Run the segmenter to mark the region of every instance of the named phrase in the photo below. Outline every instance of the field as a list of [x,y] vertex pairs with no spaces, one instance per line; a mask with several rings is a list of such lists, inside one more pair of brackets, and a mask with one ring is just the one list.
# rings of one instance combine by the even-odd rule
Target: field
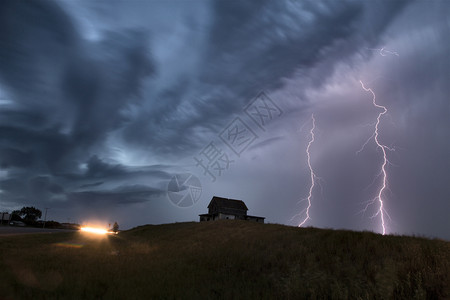
[[270,224],[260,224],[242,221],[218,221],[198,223],[183,223],[141,226],[117,235],[97,236],[76,232],[0,237],[0,299],[228,299],[450,299],[450,242],[416,237],[396,236],[383,236],[368,232],[339,231],[308,228],[299,228]]

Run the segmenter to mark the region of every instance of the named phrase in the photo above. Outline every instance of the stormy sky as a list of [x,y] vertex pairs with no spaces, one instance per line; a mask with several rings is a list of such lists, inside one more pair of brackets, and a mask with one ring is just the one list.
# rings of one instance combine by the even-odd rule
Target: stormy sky
[[450,3],[446,1],[73,1],[23,1],[8,0],[0,2],[0,210],[9,211],[26,205],[48,210],[48,218],[62,222],[99,223],[118,222],[122,229],[144,224],[196,221],[214,195],[244,200],[249,208],[249,215],[266,216],[266,222],[297,226],[304,217],[311,180],[305,152],[311,137],[311,114],[315,117],[315,140],[310,146],[311,164],[317,176],[306,226],[381,232],[378,202],[370,205],[382,185],[381,166],[384,158],[373,137],[376,119],[381,110],[372,104],[372,95],[361,87],[360,80],[376,94],[376,102],[389,110],[380,119],[378,140],[388,147],[387,186],[383,198],[387,233],[420,235],[450,239]]

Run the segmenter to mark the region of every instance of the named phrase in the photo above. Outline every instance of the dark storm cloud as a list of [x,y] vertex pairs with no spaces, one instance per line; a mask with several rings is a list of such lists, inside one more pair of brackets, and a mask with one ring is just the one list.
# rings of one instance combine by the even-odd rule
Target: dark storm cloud
[[[379,167],[379,154],[370,143],[363,153],[354,154],[370,135],[372,127],[360,125],[373,123],[377,110],[370,105],[370,95],[360,88],[358,81],[362,77],[376,92],[381,102],[388,105],[390,117],[382,124],[383,141],[398,148],[390,157],[395,166],[390,166],[391,190],[386,206],[403,227],[397,227],[400,232],[408,232],[407,226],[420,219],[421,232],[445,233],[431,225],[430,218],[420,218],[422,210],[437,215],[436,220],[444,219],[437,211],[447,209],[450,191],[443,187],[448,180],[449,125],[448,83],[448,4],[444,1],[247,1],[179,2],[175,5],[151,1],[7,1],[0,2],[0,199],[8,210],[28,204],[83,213],[88,206],[93,216],[107,206],[104,215],[132,212],[145,218],[150,214],[161,222],[193,219],[201,208],[179,211],[168,211],[169,201],[149,201],[163,199],[172,173],[187,168],[188,160],[218,134],[260,90],[265,90],[284,111],[282,119],[271,125],[270,132],[248,148],[248,157],[242,156],[214,187],[202,181],[205,198],[209,192],[246,200],[271,221],[284,223],[291,218],[295,201],[308,190],[309,176],[306,164],[301,164],[308,139],[308,130],[298,130],[313,111],[317,118],[317,138],[313,147],[312,163],[324,180],[323,197],[313,204],[313,227],[377,228],[376,220],[364,216],[358,219],[353,216],[376,190],[376,185],[363,190],[372,181]],[[401,56],[385,57],[375,50],[387,45],[394,47]],[[434,206],[424,206],[425,198]],[[433,154],[424,159],[424,152]]]
[[99,181],[101,182],[97,182],[85,184],[81,185],[80,188],[82,188],[95,187],[103,184],[105,182]]
[[82,146],[87,146],[104,141],[106,133],[118,127],[122,122],[126,121],[121,114],[121,109],[125,108],[134,98],[139,96],[140,81],[152,73],[152,65],[148,59],[146,46],[146,36],[143,32],[135,31],[128,31],[121,33],[109,33],[99,45],[95,45],[90,49],[86,49],[101,57],[93,61],[89,59],[85,61],[75,61],[67,69],[62,84],[67,99],[76,104],[76,119],[73,125],[74,130],[73,135]]
[[5,148],[7,147],[0,149],[0,158],[1,156],[0,167],[3,168],[9,168],[14,166],[24,168],[22,167],[27,167],[31,166],[32,159],[31,154],[17,149],[11,148]]
[[0,188],[3,192],[2,202],[37,203],[43,205],[55,207],[69,207],[88,203],[93,206],[100,206],[109,201],[110,204],[119,203],[138,203],[150,201],[164,195],[165,187],[164,183],[170,179],[171,175],[163,170],[169,168],[165,166],[139,167],[128,167],[116,164],[110,165],[95,157],[89,161],[84,172],[77,174],[62,174],[36,175],[32,172],[19,170],[12,171],[9,178],[0,181]]
[[[139,105],[141,81],[153,72],[152,63],[149,59],[148,39],[146,31],[130,29],[102,33],[100,41],[90,42],[83,39],[70,16],[53,2],[28,2],[2,1],[0,68],[0,78],[17,105],[8,110],[2,110],[4,123],[0,130],[2,136],[7,138],[10,145],[3,150],[9,165],[20,164],[53,174],[77,172],[78,164],[87,162],[89,167],[85,177],[105,171],[112,176],[118,172],[127,172],[117,166],[109,170],[97,170],[95,153],[103,148],[107,133],[125,126],[123,138],[127,141],[148,146],[155,154],[162,155],[184,153],[204,142],[197,132],[199,128],[217,129],[233,113],[240,110],[243,104],[259,90],[279,87],[283,78],[291,76],[296,69],[313,67],[321,58],[321,53],[338,41],[354,37],[367,11],[363,4],[349,1],[338,5],[333,2],[325,2],[326,5],[268,2],[241,3],[237,2],[214,2],[212,24],[206,35],[206,45],[197,77],[190,78],[191,74],[176,76],[168,88],[156,92],[150,108],[137,115],[126,113],[131,103]],[[385,10],[371,28],[375,37],[404,4],[398,1],[385,7],[379,3],[371,5],[371,9]],[[25,153],[28,159],[22,160],[17,158]]]
[[[174,79],[170,86],[156,95],[156,103],[146,110],[125,128],[125,141],[131,143],[150,147],[155,154],[162,155],[173,154],[178,155],[202,146],[204,142],[197,134],[203,128],[217,133],[233,113],[240,112],[245,104],[261,90],[269,90],[281,87],[285,78],[292,77],[299,69],[306,73],[324,60],[330,60],[315,76],[316,85],[325,81],[332,72],[334,64],[349,58],[361,48],[375,44],[379,36],[390,22],[408,2],[402,1],[387,2],[383,1],[360,2],[352,1],[337,2],[329,1],[321,3],[301,1],[289,1],[285,2],[265,1],[244,2],[232,1],[215,1],[212,7],[212,24],[206,34],[204,48],[196,50],[201,54],[201,59],[194,72],[184,75],[174,74]],[[370,20],[370,27],[365,26],[366,18]],[[187,48],[196,46],[185,44]],[[350,48],[347,44],[356,45]]]
[[251,146],[250,146],[249,150],[262,148],[263,147],[269,146],[273,144],[274,143],[276,143],[283,139],[285,137],[279,136],[277,137],[269,138],[259,142]]
[[[57,184],[70,175],[80,181],[96,178],[108,179],[127,178],[129,170],[117,164],[110,165],[100,160],[94,153],[102,151],[107,134],[127,121],[122,110],[132,103],[139,101],[141,81],[154,72],[148,47],[148,34],[140,30],[129,29],[118,32],[106,32],[100,41],[92,42],[83,39],[69,15],[55,3],[50,1],[3,1],[0,5],[0,78],[1,86],[13,100],[12,104],[1,110],[0,132],[1,140],[0,146],[1,166],[9,171],[13,179],[2,181],[2,188],[9,199],[19,198],[28,201],[46,201],[55,196],[67,196],[63,187]],[[83,162],[87,167],[86,171],[78,169]],[[37,174],[48,174],[43,177]]]
[[[103,142],[106,134],[120,125],[124,120],[121,111],[139,96],[141,80],[153,72],[152,64],[148,56],[149,52],[146,45],[148,40],[146,33],[135,30],[129,30],[122,32],[108,32],[99,43],[91,43],[83,41],[70,21],[70,17],[52,2],[27,2],[8,1],[2,2],[0,66],[0,74],[2,82],[18,104],[14,116],[9,115],[9,122],[19,122],[21,127],[26,125],[21,119],[28,120],[33,129],[45,130],[51,137],[51,142],[46,144],[51,149],[55,143],[63,144],[64,148],[56,152],[64,152],[64,158],[70,153],[77,156],[80,147],[84,152]],[[52,154],[53,164],[59,161]],[[30,135],[43,134],[35,132]],[[29,131],[21,134],[26,135]]]
[[32,104],[35,99],[35,92],[40,90],[42,94],[42,88],[47,76],[46,70],[52,69],[52,63],[58,63],[63,60],[66,52],[70,52],[76,43],[77,35],[74,28],[66,14],[62,12],[58,6],[51,2],[25,1],[15,1],[5,0],[0,5],[0,34],[1,38],[0,57],[1,77],[3,82],[16,93],[24,95],[19,100]]
[[[405,3],[400,1],[388,4],[374,1],[370,5],[349,1],[343,3],[327,2],[317,4],[310,2],[214,2],[212,9],[212,26],[206,34],[206,49],[193,49],[204,54],[196,76],[191,74],[176,76],[168,88],[156,92],[150,107],[137,116],[124,113],[133,102],[139,106],[140,81],[151,73],[153,69],[148,57],[147,38],[145,31],[128,29],[117,32],[105,32],[97,43],[83,40],[68,14],[52,2],[31,3],[8,1],[3,3],[1,69],[0,75],[7,89],[15,96],[14,100],[23,105],[13,113],[4,111],[12,122],[26,128],[5,128],[4,136],[10,134],[21,140],[20,148],[26,147],[39,154],[31,156],[44,161],[53,173],[75,168],[74,162],[88,159],[85,154],[101,150],[107,133],[124,126],[123,137],[125,141],[147,146],[156,154],[161,155],[184,153],[204,142],[197,132],[202,128],[216,129],[260,90],[279,87],[283,78],[291,76],[298,68],[307,69],[316,65],[323,55],[332,55],[334,45],[339,41],[361,37],[360,31],[364,18],[371,18],[371,10],[379,12],[371,27],[371,36],[375,38]],[[357,50],[353,49],[339,54],[345,57]],[[33,125],[33,131],[26,124]]]
[[151,201],[155,198],[165,195],[166,191],[153,188],[147,186],[135,185],[130,186],[122,186],[112,190],[100,191],[76,192],[68,194],[68,199],[73,206],[77,206],[77,205],[89,208],[89,206],[93,206],[112,205],[119,204],[123,205],[139,203]]

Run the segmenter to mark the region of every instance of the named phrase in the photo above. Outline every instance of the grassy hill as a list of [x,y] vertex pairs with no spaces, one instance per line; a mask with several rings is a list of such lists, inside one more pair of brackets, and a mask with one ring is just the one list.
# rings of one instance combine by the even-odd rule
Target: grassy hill
[[413,237],[397,236],[383,236],[373,233],[300,228],[269,224],[260,224],[242,221],[219,221],[213,222],[141,226],[114,236],[98,237],[80,233],[40,234],[9,237],[0,237],[0,299],[165,299],[190,298],[205,299],[346,299],[450,299],[450,242]]

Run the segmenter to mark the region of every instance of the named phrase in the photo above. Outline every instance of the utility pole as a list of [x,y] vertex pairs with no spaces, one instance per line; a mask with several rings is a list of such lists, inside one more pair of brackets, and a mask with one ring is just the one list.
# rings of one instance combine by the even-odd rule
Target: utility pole
[[43,228],[45,228],[46,219],[47,215],[47,210],[50,208],[45,208],[45,214]]

